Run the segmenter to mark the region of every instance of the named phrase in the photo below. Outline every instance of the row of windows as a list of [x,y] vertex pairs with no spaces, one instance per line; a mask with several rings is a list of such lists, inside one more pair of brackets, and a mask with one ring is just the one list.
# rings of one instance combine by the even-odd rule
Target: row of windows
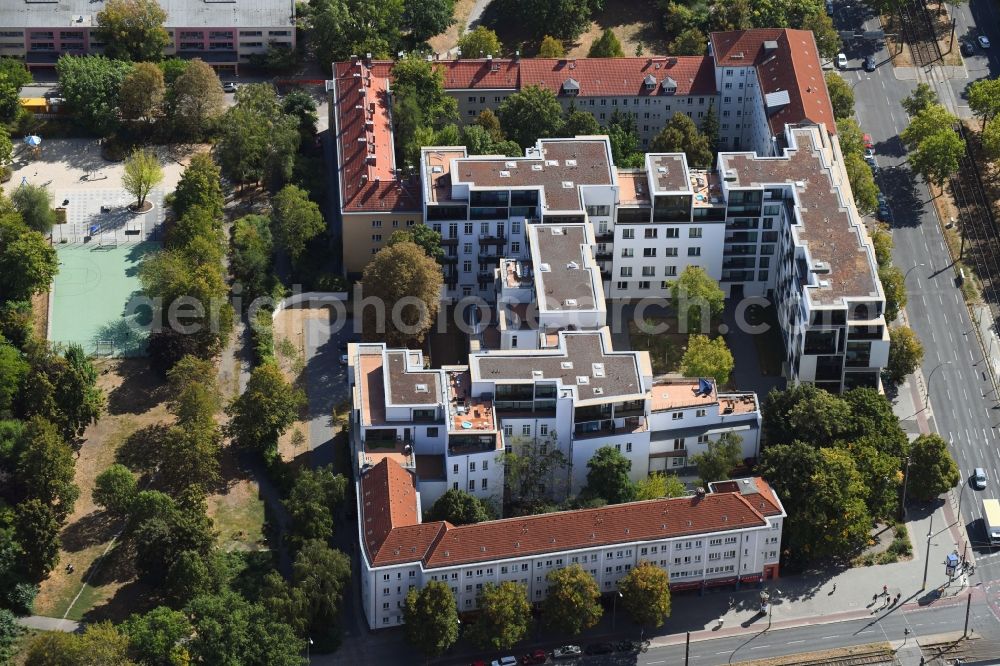
[[[641,269],[641,277],[656,277],[656,266],[643,266]],[[633,277],[633,266],[622,266],[620,269],[620,277],[628,278]],[[668,265],[664,267],[664,276],[671,277],[677,275],[677,266]],[[693,257],[697,257],[701,256],[701,247],[692,247],[688,249],[688,256]]]
[[[382,228],[383,224],[383,221],[379,219],[373,219],[371,223],[372,228]],[[393,228],[397,228],[401,225],[399,220],[392,220],[391,224]],[[406,220],[405,225],[407,227],[412,227],[416,224],[414,220]]]
[[[522,424],[521,433],[524,436],[532,436],[532,424]],[[549,425],[544,423],[539,425],[539,429],[538,432],[539,436],[547,436],[549,433]],[[509,437],[513,436],[513,426],[509,424],[503,426],[504,436]]]
[[[477,465],[476,461],[470,461],[468,466],[469,468],[469,472],[477,472]],[[489,460],[483,460],[481,467],[482,471],[488,471],[489,467]],[[459,474],[459,464],[455,463],[453,466],[453,474]]]
[[[659,227],[643,228],[643,239],[657,239],[659,235]],[[688,238],[703,238],[703,229],[700,227],[688,227]],[[664,238],[679,238],[679,229],[674,227],[669,227],[664,230]],[[626,240],[635,239],[635,229],[626,227],[622,229],[622,238]]]
[[[468,491],[472,492],[476,490],[476,483],[475,479],[470,479],[468,482]],[[482,478],[481,480],[480,489],[484,491],[488,490],[488,478]],[[459,490],[459,484],[456,480],[452,485],[453,490]]]

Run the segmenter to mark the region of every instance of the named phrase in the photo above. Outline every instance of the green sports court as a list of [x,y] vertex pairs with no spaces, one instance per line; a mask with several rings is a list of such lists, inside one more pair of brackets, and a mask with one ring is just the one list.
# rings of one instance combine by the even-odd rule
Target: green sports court
[[138,275],[141,258],[160,249],[160,243],[147,241],[133,244],[102,245],[95,243],[57,245],[59,268],[50,298],[49,339],[55,343],[78,343],[89,354],[124,356],[144,355],[149,309],[141,308],[131,313],[129,306],[130,298],[142,291]]

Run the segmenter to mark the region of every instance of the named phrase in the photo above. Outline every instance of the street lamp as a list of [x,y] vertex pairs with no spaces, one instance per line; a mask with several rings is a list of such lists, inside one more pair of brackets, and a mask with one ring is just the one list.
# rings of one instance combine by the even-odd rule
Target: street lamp
[[940,368],[945,365],[949,365],[953,362],[949,360],[940,363],[932,369],[931,373],[928,375],[925,399],[925,408],[926,410],[929,406],[930,391],[931,381],[935,372]]
[[904,469],[904,480],[903,493],[901,505],[901,510],[902,518],[905,523],[906,517],[906,497],[908,481],[908,471],[911,464],[911,460],[910,456],[907,456],[906,461],[906,465]]
[[623,598],[622,592],[618,591],[613,598],[613,619],[612,630],[614,633],[616,626],[616,612],[617,598]]
[[922,263],[918,263],[911,267],[905,271],[904,276],[904,286],[905,284],[906,278],[907,278],[910,272],[919,267],[922,267],[926,265]]

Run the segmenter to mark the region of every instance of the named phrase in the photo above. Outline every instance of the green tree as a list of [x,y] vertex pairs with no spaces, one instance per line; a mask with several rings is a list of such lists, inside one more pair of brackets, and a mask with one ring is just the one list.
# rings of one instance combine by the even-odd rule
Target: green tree
[[527,599],[527,587],[514,581],[504,581],[498,585],[487,582],[478,595],[479,617],[469,631],[470,638],[475,645],[483,649],[508,650],[525,638],[532,625],[531,605]]
[[967,93],[969,105],[974,114],[981,119],[983,127],[1000,112],[1000,80],[985,78],[976,80],[969,85]]
[[558,494],[569,490],[566,480],[566,473],[569,463],[565,455],[555,446],[543,448],[537,444],[515,443],[511,451],[501,454],[504,471],[505,492],[509,493],[512,512],[516,515],[532,515],[541,512],[551,494]]
[[138,62],[126,76],[122,82],[119,94],[119,110],[122,118],[126,120],[150,122],[162,113],[166,91],[166,87],[163,70],[155,64],[147,62]]
[[13,150],[13,144],[10,138],[9,132],[4,126],[0,125],[0,171],[3,171],[12,160]]
[[848,155],[855,154],[860,157],[864,155],[865,148],[862,131],[855,118],[850,117],[838,119],[836,123],[838,138],[842,153],[846,159]]
[[211,552],[215,545],[215,536],[212,521],[207,515],[203,494],[194,490],[183,492],[177,501],[166,502],[154,509],[155,513],[138,521],[143,508],[141,492],[133,504],[133,516],[130,522],[128,536],[136,555],[135,562],[141,581],[156,585],[161,583],[181,556],[189,550],[203,558]]
[[45,234],[49,233],[56,222],[56,214],[52,206],[52,197],[46,186],[39,186],[26,183],[22,183],[12,193],[10,199],[14,207],[21,215],[24,222],[30,229]]
[[538,35],[549,33],[565,41],[573,41],[590,26],[592,11],[603,9],[604,0],[561,0],[554,2],[547,0],[508,0],[504,6],[505,14],[525,27],[531,34]]
[[911,156],[910,161],[915,171],[921,174],[927,182],[932,183],[940,187],[959,170],[959,161],[966,155],[966,143],[951,127],[945,127],[940,131],[922,140],[917,146],[916,150]]
[[819,53],[824,59],[832,59],[842,50],[843,46],[839,33],[834,25],[832,17],[819,8],[819,3],[814,3],[815,9],[803,17],[798,27],[804,30],[808,30],[813,33]]
[[922,109],[912,117],[908,126],[900,133],[900,137],[908,148],[915,149],[926,139],[954,127],[958,123],[958,119],[943,106],[939,104],[935,104]]
[[151,190],[162,181],[163,176],[158,157],[154,152],[143,149],[137,149],[125,160],[122,181],[123,188],[137,198],[136,209],[142,209]]
[[874,180],[873,172],[860,155],[853,153],[844,155],[844,165],[858,211],[863,215],[873,214],[878,208],[878,198],[879,190]]
[[296,89],[285,95],[282,100],[282,111],[286,114],[299,118],[299,129],[304,141],[316,133],[316,125],[318,121],[318,109],[315,99],[305,90]]
[[809,442],[818,447],[830,445],[833,441],[852,432],[852,418],[851,407],[844,399],[812,385],[803,384],[780,391],[772,389],[763,402],[762,411],[764,436],[769,446],[777,444],[788,444],[796,440]]
[[62,55],[57,62],[56,69],[59,79],[60,88],[73,114],[87,130],[102,136],[112,134],[117,126],[118,99],[123,80],[132,67],[132,63],[109,59],[103,56],[80,56]]
[[220,79],[210,66],[198,58],[189,62],[170,88],[168,99],[169,113],[176,131],[180,136],[192,139],[199,139],[206,135],[225,110],[225,98]]
[[851,88],[840,75],[832,71],[827,71],[824,76],[835,118],[838,119],[850,117],[854,115],[854,94]]
[[462,35],[459,39],[457,45],[464,58],[484,58],[489,55],[498,56],[502,54],[502,45],[495,32],[487,27],[480,25],[473,30]]
[[889,380],[895,384],[900,384],[906,376],[914,372],[920,365],[923,359],[924,352],[923,347],[916,335],[909,327],[902,326],[890,330],[890,348],[888,362],[885,372]]
[[316,0],[312,5],[314,10],[310,40],[317,59],[325,70],[334,62],[347,60],[351,55],[371,53],[374,58],[386,58],[394,55],[400,40],[400,29],[403,25],[404,0],[390,0],[374,3],[363,0]]
[[174,606],[182,607],[199,596],[206,594],[212,594],[218,591],[208,564],[208,558],[202,553],[192,550],[178,552],[170,565],[165,578],[161,587],[165,598],[170,600]]
[[686,486],[676,475],[659,472],[653,472],[647,477],[635,483],[635,500],[639,501],[666,498],[684,497],[687,493]]
[[275,454],[279,437],[295,419],[304,400],[302,392],[290,386],[275,363],[265,363],[252,370],[245,392],[231,402],[226,411],[230,418],[228,432],[238,445],[259,452],[267,458]]
[[491,516],[486,506],[477,498],[466,491],[455,489],[450,489],[436,500],[427,515],[426,521],[447,521],[454,525],[460,525],[477,523],[489,520]]
[[75,472],[73,451],[65,442],[54,424],[36,415],[28,421],[22,434],[21,451],[16,470],[16,477],[26,499],[36,499],[51,507],[58,520],[64,520],[72,511],[76,500],[79,496],[79,490],[74,481]]
[[262,606],[248,601],[234,591],[228,590],[216,594],[199,596],[186,607],[187,616],[191,618],[194,630],[192,638],[187,644],[192,663],[217,664],[231,666],[239,664],[256,664],[272,666],[301,666],[306,646],[304,639],[296,636],[291,626],[275,617]]
[[347,480],[341,475],[333,473],[332,465],[313,470],[304,469],[297,476],[284,505],[291,519],[289,538],[294,546],[314,539],[327,540],[334,534],[333,509],[343,503],[347,487]]
[[671,614],[671,598],[669,586],[669,577],[666,571],[652,563],[643,561],[629,571],[629,573],[618,582],[618,588],[622,596],[623,606],[636,623],[649,627],[660,627]]
[[20,99],[20,92],[23,87],[32,81],[32,76],[18,58],[0,58],[0,123],[9,123],[16,118],[21,108]]
[[581,111],[575,108],[575,105],[571,104],[567,109],[564,115],[564,121],[562,133],[568,137],[592,135],[600,134],[602,131],[600,126],[592,114],[585,111]]
[[983,150],[988,160],[994,161],[1000,158],[1000,118],[995,117],[986,123],[981,133],[980,138]]
[[120,517],[128,515],[138,491],[136,478],[128,468],[120,464],[114,464],[96,477],[94,489],[92,493],[94,502],[98,505],[104,507],[110,514]]
[[890,265],[879,269],[879,277],[885,293],[885,318],[887,322],[895,321],[901,309],[905,308],[907,301],[907,296],[905,288],[905,276],[899,268]]
[[404,242],[411,242],[422,248],[427,255],[436,261],[441,261],[445,255],[441,245],[441,234],[425,224],[420,224],[407,229],[394,231],[387,242],[387,247]]
[[610,504],[615,504],[632,501],[635,494],[635,488],[629,477],[632,465],[631,461],[613,446],[603,446],[597,450],[587,463],[587,484],[582,492],[585,496],[602,498]]
[[427,657],[438,657],[458,641],[459,623],[455,600],[449,587],[444,582],[430,581],[421,591],[415,588],[410,590],[404,604],[405,631],[407,640]]
[[126,621],[124,627],[129,639],[129,655],[141,663],[151,666],[186,666],[190,661],[190,656],[184,644],[192,637],[192,625],[184,613],[165,606],[159,606],[145,614],[131,614]]
[[376,299],[375,304],[364,308],[362,315],[365,340],[381,340],[393,347],[403,345],[409,341],[422,341],[436,318],[443,280],[439,265],[425,253],[421,246],[408,242],[401,242],[381,249],[366,266],[363,273],[363,285],[364,297]]
[[703,55],[707,49],[708,39],[702,30],[696,27],[688,27],[679,32],[672,41],[668,44],[668,52],[680,56],[696,56]]
[[39,499],[28,499],[15,505],[14,509],[13,524],[15,539],[20,545],[23,553],[19,565],[27,579],[33,582],[39,582],[47,577],[52,568],[59,562],[59,543],[58,539],[61,525],[54,509]]
[[891,233],[881,227],[877,227],[871,234],[871,238],[875,253],[877,262],[881,269],[891,264],[892,258],[891,254],[894,245]]
[[633,116],[629,113],[624,113],[615,108],[605,129],[608,135],[611,144],[613,161],[618,165],[627,166],[640,166],[636,161],[641,161],[644,157],[641,153],[637,154],[639,146],[639,137],[637,127]]
[[[14,401],[20,391],[21,385],[29,370],[29,366],[18,349],[0,336],[0,418],[11,418],[13,410]],[[2,464],[2,455],[0,455],[0,464]]]
[[325,540],[313,539],[305,542],[296,554],[293,566],[292,580],[294,587],[303,592],[305,624],[310,634],[322,634],[337,624],[340,604],[345,591],[350,587],[351,563],[347,555],[328,546]]
[[418,42],[426,40],[447,30],[454,22],[454,0],[404,0],[403,11],[403,24],[408,27],[414,40]]
[[163,50],[169,44],[169,38],[164,25],[168,16],[155,0],[107,0],[102,10],[97,13],[97,38],[105,44],[104,51],[109,57],[135,61],[156,61],[161,59]]
[[562,58],[565,54],[565,49],[562,41],[549,35],[545,35],[541,41],[539,46],[538,57],[551,58]]
[[11,611],[4,609],[0,609],[0,662],[7,663],[15,656],[15,647],[18,640],[25,630],[18,624],[17,619]]
[[176,219],[181,219],[190,208],[197,205],[208,208],[213,218],[217,219],[221,218],[224,199],[220,184],[221,172],[219,168],[212,160],[210,156],[204,153],[199,153],[192,157],[190,163],[183,171],[175,189],[172,207]]
[[711,166],[713,159],[712,147],[707,138],[699,132],[697,127],[689,117],[682,113],[677,113],[672,116],[661,131],[653,140],[649,152],[685,153],[689,166],[703,168],[707,168]]
[[136,666],[128,657],[128,637],[108,620],[87,625],[82,634],[60,634],[58,632],[38,634],[28,645],[26,662],[27,666]]
[[727,383],[734,366],[733,357],[722,335],[712,339],[704,335],[697,334],[689,337],[687,348],[681,361],[681,373],[687,377],[713,377],[719,386]]
[[593,58],[601,58],[624,57],[622,46],[618,38],[610,28],[606,28],[598,39],[592,43],[588,53],[588,57]]
[[321,233],[326,229],[326,224],[317,204],[309,199],[306,191],[294,185],[287,185],[274,197],[272,217],[275,239],[281,248],[288,254],[293,264],[297,264],[301,258],[309,241]]
[[699,476],[706,483],[729,479],[730,472],[742,461],[742,438],[734,432],[725,432],[716,440],[709,440],[707,444],[707,451],[692,456],[691,461],[698,468]]
[[284,113],[274,87],[270,84],[247,84],[237,90],[236,105],[227,110],[221,119],[219,140],[215,147],[215,155],[223,174],[232,181],[241,184],[264,181],[271,186],[279,186],[290,178],[300,139],[298,118]]
[[710,146],[714,149],[718,144],[720,127],[717,113],[714,108],[714,101],[710,101],[709,107],[705,114],[699,129],[701,133],[708,141]]
[[672,304],[682,332],[707,331],[712,320],[721,316],[724,306],[725,297],[717,282],[708,275],[702,267],[688,265],[677,279],[670,284]]
[[600,602],[600,591],[594,578],[577,563],[565,568],[551,570],[546,577],[548,585],[548,595],[541,605],[542,622],[552,631],[575,636],[594,626],[600,621],[603,611]]
[[960,474],[958,468],[948,449],[946,441],[938,434],[932,433],[919,436],[911,443],[909,477],[907,484],[907,497],[925,501],[934,499],[960,482]]
[[929,107],[939,105],[939,99],[937,94],[929,84],[921,82],[910,95],[902,99],[901,103],[904,109],[911,117],[916,115]]
[[503,101],[498,110],[498,115],[502,129],[507,136],[523,148],[533,146],[539,138],[559,136],[562,131],[562,109],[555,95],[548,89],[532,85],[523,88]]
[[901,462],[899,458],[879,449],[879,443],[877,435],[873,437],[864,437],[852,442],[841,442],[837,445],[847,451],[853,460],[867,490],[866,503],[867,509],[872,518],[878,520],[894,519],[898,512],[899,493],[902,480],[902,475],[900,471]]
[[262,215],[248,215],[234,221],[232,232],[231,268],[235,276],[242,282],[246,294],[252,299],[269,292],[270,282],[271,259],[273,244],[269,218]]

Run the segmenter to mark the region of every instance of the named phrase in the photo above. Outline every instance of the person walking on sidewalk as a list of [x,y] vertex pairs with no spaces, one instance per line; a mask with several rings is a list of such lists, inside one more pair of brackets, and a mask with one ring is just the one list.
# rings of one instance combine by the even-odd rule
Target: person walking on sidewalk
[[882,592],[883,596],[888,596],[888,590],[887,585],[883,585],[883,589]]

